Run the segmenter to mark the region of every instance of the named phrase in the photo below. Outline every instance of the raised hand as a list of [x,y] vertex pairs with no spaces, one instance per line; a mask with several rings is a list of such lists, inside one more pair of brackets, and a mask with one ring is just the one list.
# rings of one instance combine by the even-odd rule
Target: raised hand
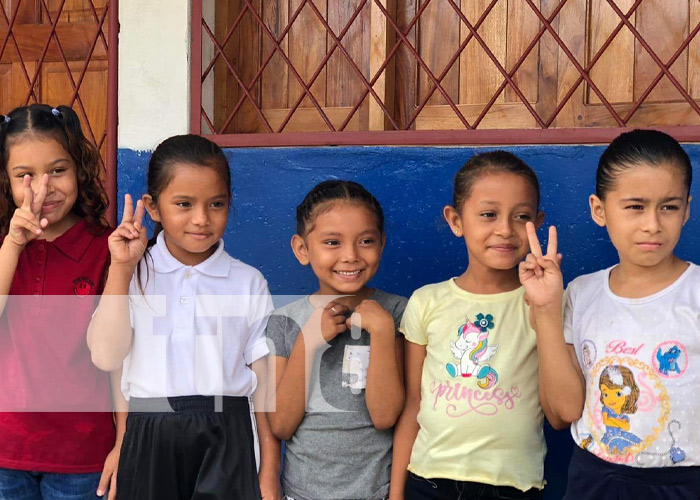
[[390,313],[377,302],[372,300],[363,300],[346,322],[349,329],[353,325],[359,327],[367,331],[372,335],[379,334],[390,334],[393,339],[395,335],[395,326],[394,321]]
[[536,234],[535,225],[528,221],[526,229],[531,252],[519,266],[519,278],[525,289],[527,299],[530,305],[536,307],[545,307],[552,306],[561,308],[561,303],[563,291],[563,279],[560,267],[562,256],[557,253],[558,244],[556,227],[550,226],[546,255],[542,253],[541,246]]
[[38,190],[35,194],[31,186],[31,177],[27,174],[23,179],[23,183],[24,197],[22,205],[16,209],[10,222],[7,238],[13,243],[19,247],[23,248],[26,244],[42,235],[44,230],[48,225],[48,220],[45,218],[40,218],[42,207],[48,191],[48,186],[49,176],[45,173],[39,184]]
[[134,269],[145,251],[147,243],[147,233],[143,223],[143,219],[145,212],[145,208],[141,199],[137,201],[135,211],[131,196],[127,193],[125,196],[124,211],[121,223],[110,236],[108,241],[111,257],[112,265],[124,265]]

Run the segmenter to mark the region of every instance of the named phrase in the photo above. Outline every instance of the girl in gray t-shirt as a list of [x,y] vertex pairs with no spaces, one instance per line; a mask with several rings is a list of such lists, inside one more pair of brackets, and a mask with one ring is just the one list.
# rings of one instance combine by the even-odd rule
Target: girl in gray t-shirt
[[365,188],[355,182],[334,180],[320,183],[311,190],[297,209],[297,232],[291,242],[294,254],[302,265],[310,265],[319,280],[319,290],[275,311],[268,322],[267,334],[273,345],[276,374],[276,411],[268,414],[273,433],[287,443],[281,484],[287,499],[298,500],[379,500],[389,496],[393,427],[404,405],[403,370],[403,340],[397,331],[406,303],[406,298],[370,288],[367,284],[377,271],[385,241],[383,212],[379,203]]

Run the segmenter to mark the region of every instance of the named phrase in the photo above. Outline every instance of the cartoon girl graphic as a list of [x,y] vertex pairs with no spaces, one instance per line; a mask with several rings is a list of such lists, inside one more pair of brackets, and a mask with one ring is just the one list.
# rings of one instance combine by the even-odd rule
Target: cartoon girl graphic
[[621,365],[609,365],[603,371],[599,379],[600,399],[602,406],[603,421],[606,431],[601,440],[603,444],[607,446],[609,453],[620,455],[625,454],[629,447],[640,443],[641,439],[630,431],[630,418],[626,415],[637,413],[637,402],[640,392],[631,369]]

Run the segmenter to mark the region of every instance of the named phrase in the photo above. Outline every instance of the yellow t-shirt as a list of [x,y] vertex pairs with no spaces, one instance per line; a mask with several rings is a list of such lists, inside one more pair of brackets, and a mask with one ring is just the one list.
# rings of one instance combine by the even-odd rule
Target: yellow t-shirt
[[451,280],[424,286],[411,296],[404,314],[400,329],[408,341],[425,346],[427,351],[421,381],[421,402],[418,417],[420,428],[411,455],[409,470],[422,477],[471,481],[500,486],[509,486],[524,490],[543,487],[543,465],[546,448],[543,433],[543,419],[538,390],[538,365],[535,334],[529,325],[523,287],[509,292],[489,295],[474,294],[461,289]]

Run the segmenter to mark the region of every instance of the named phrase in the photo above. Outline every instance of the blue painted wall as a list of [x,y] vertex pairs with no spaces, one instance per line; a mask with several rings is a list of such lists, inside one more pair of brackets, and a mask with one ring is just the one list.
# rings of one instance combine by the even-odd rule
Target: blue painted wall
[[[367,187],[382,203],[387,221],[387,244],[379,271],[372,284],[380,288],[408,296],[415,288],[460,274],[466,268],[467,262],[463,240],[453,237],[442,217],[442,207],[451,201],[451,184],[454,174],[469,157],[487,148],[336,147],[328,148],[231,149],[226,151],[233,172],[234,204],[225,238],[227,252],[261,270],[268,280],[272,294],[300,294],[313,292],[317,285],[310,269],[299,266],[288,245],[295,228],[295,209],[309,189],[322,180],[336,178],[355,180]],[[604,231],[590,220],[587,196],[594,191],[595,169],[603,146],[531,146],[505,148],[519,156],[538,173],[542,190],[542,209],[547,213],[544,227],[554,223],[559,229],[560,251],[564,254],[563,271],[567,282],[579,275],[613,265],[617,256]],[[565,482],[566,464],[571,445],[568,433],[547,430],[550,451],[547,461],[548,499],[559,499]],[[144,191],[148,153],[119,150],[119,192],[140,196]],[[677,252],[684,259],[700,262],[700,218],[691,209],[691,219],[685,227]],[[690,145],[685,148],[692,158],[697,179],[700,162],[700,145]],[[696,181],[691,194],[700,201],[700,181]],[[697,209],[697,201],[690,206]]]

